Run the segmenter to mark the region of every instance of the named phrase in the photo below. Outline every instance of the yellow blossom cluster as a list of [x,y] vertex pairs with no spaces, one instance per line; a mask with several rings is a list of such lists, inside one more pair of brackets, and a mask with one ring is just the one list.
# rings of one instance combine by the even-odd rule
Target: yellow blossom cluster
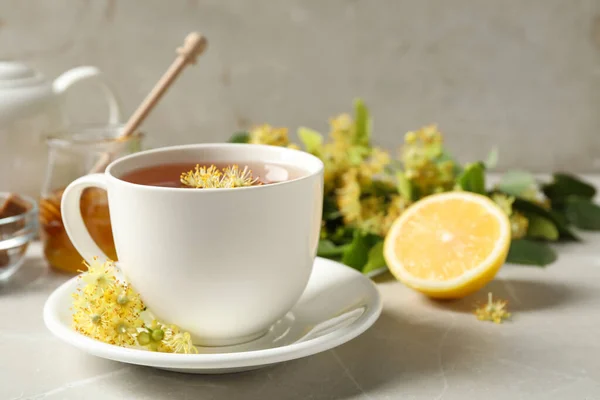
[[137,338],[139,345],[144,346],[153,351],[173,353],[181,353],[185,354],[198,353],[197,348],[192,344],[191,335],[187,332],[182,332],[180,328],[176,325],[166,325],[159,322],[154,318],[150,323],[145,325],[145,329],[139,333]]
[[[336,198],[338,207],[346,225],[359,228],[364,232],[382,236],[386,235],[394,220],[410,205],[410,201],[398,194],[393,194],[383,195],[368,191],[369,186],[360,183],[361,175],[358,168],[351,168],[342,175],[340,185],[336,192]],[[384,179],[380,184],[384,186],[388,183]]]
[[[324,174],[325,196],[333,196],[346,226],[362,229],[363,232],[383,236],[387,233],[394,219],[410,204],[411,200],[397,193],[394,180],[385,172],[385,168],[392,162],[389,152],[370,145],[367,140],[360,139],[356,120],[350,114],[342,114],[329,120],[330,131],[325,143],[319,133],[303,128],[312,137],[313,143],[308,144],[307,140],[303,140],[307,150],[320,158],[325,165]],[[289,141],[287,128],[274,128],[269,125],[260,125],[249,132],[249,143],[298,147]],[[299,136],[303,137],[299,129]]]
[[492,199],[504,212],[509,218],[511,225],[511,235],[513,239],[519,239],[526,236],[529,225],[529,220],[521,213],[517,211],[514,211],[512,206],[516,198],[500,193],[496,193],[492,195]]
[[249,143],[254,144],[261,144],[285,147],[298,148],[298,146],[290,142],[288,134],[288,129],[284,127],[273,127],[268,124],[264,124],[255,127],[249,131]]
[[79,332],[85,335],[110,344],[121,346],[131,346],[136,343],[135,339],[136,331],[144,325],[139,317],[144,307],[139,295],[128,285],[119,282],[112,272],[112,264],[95,262],[87,266],[88,270],[80,279],[86,284],[73,295],[73,326]]
[[370,185],[374,179],[383,173],[385,167],[390,164],[391,160],[389,153],[379,148],[353,140],[356,136],[356,124],[352,117],[346,113],[330,119],[329,141],[323,145],[319,155],[325,166],[325,189],[326,193],[337,189],[344,180],[344,175],[356,169],[356,178],[363,187]]
[[[306,127],[298,127],[297,134],[303,150],[319,158],[324,164],[324,186],[323,209],[318,254],[344,263],[365,273],[385,264],[381,243],[396,220],[411,204],[433,194],[452,191],[466,191],[491,197],[510,219],[512,239],[540,239],[554,241],[563,236],[575,238],[561,222],[570,223],[563,211],[553,209],[547,196],[550,191],[561,201],[565,191],[590,196],[595,193],[594,188],[569,176],[556,176],[554,184],[541,186],[532,175],[519,170],[504,176],[491,192],[486,183],[486,170],[495,166],[499,156],[494,149],[485,160],[461,165],[444,148],[444,138],[436,124],[430,124],[405,134],[403,144],[398,154],[392,158],[389,152],[371,145],[372,119],[368,109],[362,100],[356,99],[353,114],[342,114],[330,119],[327,135]],[[290,139],[287,128],[275,128],[269,125],[261,125],[248,132],[238,132],[231,137],[230,142],[297,147]],[[515,262],[547,262],[541,259],[541,249],[524,248],[523,253],[532,253],[531,257],[519,257],[516,250],[509,253],[509,258]]]
[[241,170],[238,165],[227,166],[221,170],[214,165],[209,167],[196,165],[195,169],[187,172],[182,173],[180,179],[181,183],[189,187],[196,188],[234,188],[254,185],[258,183],[258,178],[254,178],[251,170],[246,166]]
[[101,262],[96,259],[90,264],[85,263],[88,270],[80,275],[82,283],[73,295],[72,314],[73,328],[78,332],[91,338],[110,344],[125,347],[141,346],[154,351],[178,353],[188,353],[197,352],[191,341],[189,333],[183,332],[175,325],[167,326],[155,320],[146,324],[142,315],[146,312],[145,307],[138,293],[128,284],[118,279],[115,274],[115,264],[111,261]]
[[474,312],[478,320],[485,321],[490,321],[499,324],[505,320],[511,318],[511,313],[507,309],[507,301],[503,300],[493,300],[492,293],[488,293],[488,302],[480,307],[476,308],[475,312]]
[[405,143],[401,151],[401,158],[405,171],[405,175],[407,179],[414,183],[415,187],[420,197],[435,193],[452,190],[455,184],[456,176],[455,172],[456,166],[454,161],[450,159],[444,159],[443,146],[443,137],[436,125],[428,125],[416,131],[412,131],[405,134]]
[[[395,182],[389,175],[382,173],[391,162],[389,153],[377,148],[371,148],[359,165],[348,165],[349,157],[343,155],[352,153],[349,147],[348,137],[352,137],[352,119],[346,114],[331,121],[332,131],[330,135],[332,142],[329,149],[333,156],[325,159],[329,174],[326,173],[326,185],[328,178],[332,180],[336,190],[337,203],[346,225],[358,227],[367,233],[385,236],[392,223],[412,202],[412,196],[401,191],[394,193]],[[456,164],[452,159],[443,159],[443,143],[441,134],[435,125],[430,125],[414,132],[408,132],[405,136],[405,142],[401,152],[401,158],[404,168],[404,178],[409,181],[419,197],[452,189],[456,178],[455,172]]]
[[410,201],[397,194],[393,180],[384,171],[391,161],[389,153],[379,148],[369,146],[351,139],[356,137],[356,123],[350,115],[343,114],[330,120],[329,142],[324,144],[319,154],[325,165],[325,192],[335,194],[336,202],[345,225],[358,228],[364,232],[381,236],[385,236],[395,218],[409,205]]

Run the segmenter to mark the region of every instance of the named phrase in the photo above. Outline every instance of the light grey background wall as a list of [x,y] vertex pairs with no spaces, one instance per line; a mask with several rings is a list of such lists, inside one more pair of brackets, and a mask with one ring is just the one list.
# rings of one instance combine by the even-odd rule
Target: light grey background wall
[[[369,103],[375,118],[375,139],[380,145],[396,149],[405,131],[436,121],[446,134],[449,147],[464,161],[482,158],[494,144],[500,148],[500,168],[523,167],[538,171],[554,169],[600,170],[600,0],[167,0],[0,0],[0,58],[24,60],[53,78],[68,67],[90,63],[101,68],[120,93],[127,113],[131,112],[173,59],[174,51],[188,31],[199,30],[207,35],[211,46],[198,65],[186,71],[145,125],[152,146],[226,139],[232,131],[263,122],[294,127],[303,125],[325,130],[328,117],[350,109],[353,97],[361,96]],[[78,121],[100,120],[105,111],[91,88],[82,88],[68,102]]]

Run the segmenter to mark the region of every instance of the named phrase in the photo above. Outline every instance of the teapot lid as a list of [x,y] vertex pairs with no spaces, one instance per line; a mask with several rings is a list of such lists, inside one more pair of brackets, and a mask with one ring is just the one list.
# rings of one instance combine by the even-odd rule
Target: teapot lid
[[44,82],[44,77],[39,72],[24,64],[16,62],[10,62],[4,61],[0,63],[0,88],[15,88],[27,86],[38,85]]

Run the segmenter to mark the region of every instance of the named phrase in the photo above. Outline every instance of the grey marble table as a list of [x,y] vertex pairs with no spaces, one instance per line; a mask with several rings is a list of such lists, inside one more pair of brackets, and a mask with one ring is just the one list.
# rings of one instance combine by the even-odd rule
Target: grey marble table
[[[39,244],[34,244],[29,252],[27,262],[11,281],[0,287],[0,399],[249,399],[512,399],[542,400],[563,399],[600,399],[600,235],[585,235],[585,243],[560,246],[560,260],[546,269],[507,265],[486,290],[460,301],[444,303],[430,301],[389,278],[379,279],[378,286],[384,300],[384,311],[373,327],[356,339],[333,350],[306,358],[251,372],[216,376],[187,375],[122,364],[87,355],[59,341],[46,330],[42,318],[42,307],[48,295],[69,277],[48,270],[42,258]],[[512,322],[499,325],[477,321],[471,312],[476,301],[484,301],[488,290],[510,301],[510,308],[514,315]]]

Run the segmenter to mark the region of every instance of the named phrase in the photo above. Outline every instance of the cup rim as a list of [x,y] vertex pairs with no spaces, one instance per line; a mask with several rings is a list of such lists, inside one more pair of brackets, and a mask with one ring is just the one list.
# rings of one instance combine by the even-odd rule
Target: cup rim
[[[108,178],[113,179],[120,183],[134,186],[140,189],[149,190],[154,190],[166,192],[190,193],[224,193],[232,191],[239,192],[251,190],[263,190],[306,180],[318,175],[322,175],[324,170],[324,165],[322,160],[312,154],[300,150],[277,146],[259,144],[239,143],[202,143],[161,147],[155,149],[142,151],[122,157],[111,162],[103,172]],[[165,187],[157,186],[145,185],[129,182],[121,179],[112,173],[113,168],[122,163],[132,159],[144,157],[149,154],[153,154],[188,149],[199,148],[224,148],[222,147],[235,148],[262,148],[285,153],[300,153],[302,157],[306,157],[311,162],[316,163],[317,168],[298,178],[264,185],[251,186],[231,188],[204,188],[201,190],[190,190],[186,188]]]

